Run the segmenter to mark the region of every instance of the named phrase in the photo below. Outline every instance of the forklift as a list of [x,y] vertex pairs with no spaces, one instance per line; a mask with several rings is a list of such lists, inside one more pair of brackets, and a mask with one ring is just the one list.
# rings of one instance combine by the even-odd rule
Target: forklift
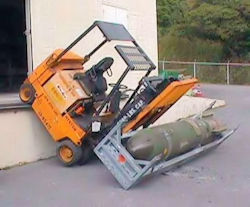
[[[24,103],[32,105],[33,109],[51,136],[57,143],[56,155],[65,166],[71,166],[77,163],[81,164],[85,164],[94,152],[110,170],[110,163],[108,157],[117,156],[126,159],[117,152],[123,147],[118,144],[108,151],[109,155],[106,156],[99,150],[104,148],[108,141],[114,144],[112,140],[112,136],[129,137],[137,130],[151,126],[158,119],[190,89],[199,81],[195,79],[179,80],[175,77],[153,76],[148,75],[157,68],[147,55],[132,36],[123,25],[100,21],[96,21],[65,49],[59,49],[54,52],[35,69],[27,78],[21,86],[19,94],[20,98]],[[127,67],[125,68],[115,84],[108,84],[104,74],[105,73],[112,75],[111,68],[114,61],[113,57],[105,57],[90,68],[85,68],[85,63],[98,51],[107,43],[111,41],[120,41],[114,48],[125,63]],[[103,35],[104,40],[97,46],[83,57],[70,50],[95,28]],[[122,91],[127,87],[121,83],[126,76],[135,71],[144,71],[143,76],[139,81],[137,86],[129,97],[126,103],[121,103]],[[117,165],[122,165],[124,170],[125,165],[121,162],[114,163],[113,169],[117,169]],[[108,86],[112,86],[112,90],[108,93]],[[132,186],[131,183],[124,188]],[[120,175],[116,174],[118,179]]]

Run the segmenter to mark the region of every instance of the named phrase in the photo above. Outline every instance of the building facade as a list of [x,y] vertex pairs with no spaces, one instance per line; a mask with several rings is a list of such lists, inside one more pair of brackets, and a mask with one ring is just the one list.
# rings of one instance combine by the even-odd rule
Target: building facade
[[[0,4],[0,10],[7,12],[9,14],[0,20],[1,27],[0,44],[5,47],[7,52],[0,54],[2,65],[0,63],[0,127],[1,133],[0,144],[1,148],[0,153],[0,168],[2,168],[24,162],[29,162],[49,157],[55,154],[55,145],[50,136],[30,108],[22,108],[17,93],[20,84],[33,69],[38,65],[57,48],[64,48],[69,45],[72,41],[96,20],[100,20],[123,24],[134,37],[156,65],[158,56],[157,49],[157,31],[156,8],[156,0],[70,0],[21,0],[11,0],[13,1],[2,0]],[[98,52],[85,67],[87,69],[101,59],[107,56],[114,57],[115,63],[112,67],[113,71],[113,75],[108,82],[115,82],[123,71],[124,66],[121,60],[114,50],[114,45],[110,44]],[[83,56],[92,48],[94,48],[98,37],[94,34],[74,48],[72,50]],[[137,84],[141,72],[134,72],[125,80],[125,84],[133,87]],[[18,16],[10,15],[12,13]]]

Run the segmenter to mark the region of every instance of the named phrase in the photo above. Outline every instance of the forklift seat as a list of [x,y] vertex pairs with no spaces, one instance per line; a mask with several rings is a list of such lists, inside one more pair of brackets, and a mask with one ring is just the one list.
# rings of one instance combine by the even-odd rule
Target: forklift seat
[[87,72],[83,73],[77,73],[74,75],[74,79],[78,80],[82,87],[86,90],[87,90],[88,94],[92,94],[93,98],[97,101],[102,101],[106,98],[105,91],[106,93],[108,87],[106,79],[103,75],[103,73],[109,69],[113,63],[114,62],[113,58],[107,57],[103,59],[98,63],[90,68]]

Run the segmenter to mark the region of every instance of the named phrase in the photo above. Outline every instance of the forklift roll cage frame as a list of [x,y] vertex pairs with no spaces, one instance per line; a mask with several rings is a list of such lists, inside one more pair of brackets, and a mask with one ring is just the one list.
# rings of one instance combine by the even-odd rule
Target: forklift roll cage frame
[[[84,63],[86,63],[91,57],[97,51],[108,42],[113,41],[124,41],[133,43],[134,46],[129,46],[119,45],[115,46],[116,51],[117,51],[127,65],[127,67],[116,83],[111,91],[105,99],[95,114],[97,117],[101,113],[106,104],[110,101],[111,98],[118,89],[121,83],[124,79],[128,73],[128,72],[132,70],[137,71],[146,71],[146,74],[142,78],[148,77],[152,70],[156,69],[156,66],[146,54],[136,41],[130,34],[124,26],[120,24],[111,23],[100,21],[95,21],[91,26],[78,37],[65,49],[50,63],[51,66],[56,65],[65,54],[69,51],[94,29],[97,27],[103,35],[105,39],[90,52],[84,57]],[[132,101],[134,97],[137,93],[140,87],[139,84],[129,98],[125,106]]]

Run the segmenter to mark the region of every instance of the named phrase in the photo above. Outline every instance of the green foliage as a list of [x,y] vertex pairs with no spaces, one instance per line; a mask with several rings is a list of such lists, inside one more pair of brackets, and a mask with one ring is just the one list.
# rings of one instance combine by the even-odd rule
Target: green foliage
[[[187,40],[195,42],[202,45],[202,40],[205,44],[216,45],[219,43],[223,49],[223,53],[221,56],[221,49],[219,52],[221,60],[224,59],[235,58],[246,59],[250,53],[250,0],[172,0],[157,0],[158,18],[158,22],[160,34],[160,38],[158,39],[165,41],[163,36],[175,36],[179,40],[175,41],[177,45],[181,45],[181,42],[187,42]],[[170,52],[164,51],[164,54],[160,54],[160,56],[168,56]],[[200,50],[199,47],[194,46],[195,50]],[[213,61],[215,59],[211,52]],[[212,47],[208,46],[208,50]],[[196,55],[196,52],[192,52]],[[192,58],[198,58],[197,56]]]
[[197,69],[197,77],[198,77],[200,81],[208,83],[216,83],[225,84],[226,82],[226,67],[224,66],[204,66],[198,65],[196,71]]
[[235,84],[242,84],[249,85],[250,83],[250,67],[231,67],[230,70],[230,83]]
[[163,34],[169,31],[168,29],[174,25],[181,24],[182,24],[185,18],[186,10],[188,8],[185,0],[158,0],[157,3],[157,9],[158,25],[160,25],[159,29],[160,29],[161,34]]
[[216,42],[209,40],[203,40],[196,38],[181,38],[178,36],[170,34],[162,36],[159,40],[160,44],[159,45],[159,59],[186,61],[193,61],[196,59],[195,58],[200,61],[208,61],[219,62],[221,59],[223,55],[223,47],[221,43],[220,42]]
[[205,3],[198,8],[194,10],[189,12],[189,24],[185,26],[188,28],[192,28],[192,35],[194,34],[206,39],[212,39],[226,41],[232,37],[236,33],[242,32],[246,31],[247,27],[247,23],[241,18],[239,12],[233,9],[224,7],[219,5],[212,5]]

